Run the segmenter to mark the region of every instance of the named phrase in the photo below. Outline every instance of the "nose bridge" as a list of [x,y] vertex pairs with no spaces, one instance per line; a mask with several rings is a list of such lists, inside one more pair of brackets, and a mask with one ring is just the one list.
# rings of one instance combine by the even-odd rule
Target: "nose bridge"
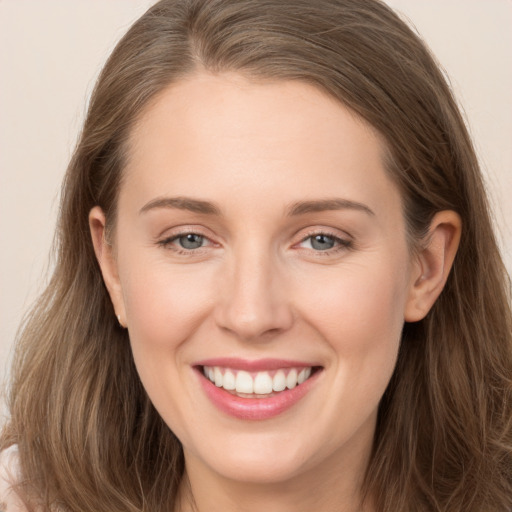
[[286,330],[292,324],[292,312],[284,290],[284,283],[285,277],[280,270],[280,262],[271,249],[262,243],[252,240],[234,249],[226,266],[217,315],[217,321],[219,326],[232,332],[242,339],[253,340],[261,336]]

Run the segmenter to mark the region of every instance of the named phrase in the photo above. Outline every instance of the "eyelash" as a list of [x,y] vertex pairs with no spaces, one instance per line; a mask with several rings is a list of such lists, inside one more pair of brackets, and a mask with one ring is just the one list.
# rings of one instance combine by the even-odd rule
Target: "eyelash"
[[205,248],[205,246],[202,246],[196,249],[188,249],[181,247],[173,245],[173,242],[175,242],[179,239],[187,236],[188,235],[196,235],[209,242],[208,246],[209,245],[215,245],[207,236],[197,231],[184,231],[173,235],[162,240],[157,241],[157,245],[162,247],[173,251],[179,255],[183,255],[198,254],[203,252],[200,250]]
[[[171,250],[179,255],[198,255],[203,253],[202,249],[216,244],[205,235],[200,232],[191,230],[178,233],[164,239],[157,241],[158,246]],[[312,231],[300,240],[294,247],[299,246],[308,240],[312,240],[316,237],[323,236],[332,239],[335,245],[331,248],[322,250],[316,250],[312,248],[303,249],[310,251],[319,256],[330,256],[339,252],[351,250],[354,248],[352,240],[342,238],[329,231],[323,230],[318,231]],[[195,249],[188,249],[174,245],[174,242],[188,235],[195,235],[207,241],[208,245],[199,247]]]
[[354,248],[353,241],[349,239],[345,239],[340,237],[333,233],[325,230],[318,231],[313,231],[307,234],[299,243],[299,245],[310,239],[312,240],[316,237],[323,236],[332,239],[336,245],[332,248],[323,250],[319,250],[309,249],[307,250],[313,250],[314,254],[320,256],[327,256],[335,254],[342,251],[352,250]]

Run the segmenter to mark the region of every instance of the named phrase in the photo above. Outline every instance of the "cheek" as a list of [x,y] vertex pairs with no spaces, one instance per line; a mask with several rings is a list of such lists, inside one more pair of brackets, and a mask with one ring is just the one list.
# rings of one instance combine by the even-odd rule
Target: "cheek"
[[343,271],[327,275],[320,279],[317,274],[315,281],[310,283],[303,283],[302,287],[309,293],[302,292],[303,302],[303,315],[331,340],[348,349],[361,350],[367,345],[371,346],[387,339],[395,339],[402,329],[407,292],[406,272],[394,270],[393,266],[378,265],[345,268]]
[[407,292],[404,271],[395,271],[395,267],[374,265],[351,269],[334,279],[317,280],[306,287],[315,291],[304,296],[304,317],[312,328],[320,333],[330,352],[328,374],[332,379],[329,384],[332,394],[330,402],[318,417],[318,421],[327,425],[332,425],[332,417],[337,418],[336,427],[332,435],[333,442],[357,432],[361,425],[374,420],[380,400],[386,389],[396,364],[404,318],[404,308]]
[[[384,257],[370,265],[347,267],[334,278],[326,276],[306,286],[312,292],[307,296],[303,294],[304,302],[303,315],[314,329],[321,334],[331,353],[330,363],[333,369],[332,389],[340,390],[340,400],[343,405],[339,410],[354,412],[353,420],[369,416],[376,408],[387,386],[395,367],[404,320],[404,311],[407,294],[407,265],[403,266],[392,261],[386,265]],[[333,408],[340,405],[333,403]]]
[[181,266],[178,271],[167,262],[147,260],[141,261],[128,261],[125,266],[126,272],[120,273],[131,341],[135,352],[141,344],[145,351],[168,351],[179,345],[199,327],[210,308],[212,297],[211,277],[208,272],[202,272],[192,266]]
[[121,279],[133,357],[141,381],[153,404],[167,423],[172,426],[174,433],[181,439],[187,439],[187,429],[183,427],[187,422],[188,407],[195,399],[190,388],[182,387],[187,378],[186,343],[203,324],[211,305],[211,290],[217,289],[210,285],[211,275],[185,266],[178,271],[169,264],[142,258],[138,260],[132,257],[120,270]]

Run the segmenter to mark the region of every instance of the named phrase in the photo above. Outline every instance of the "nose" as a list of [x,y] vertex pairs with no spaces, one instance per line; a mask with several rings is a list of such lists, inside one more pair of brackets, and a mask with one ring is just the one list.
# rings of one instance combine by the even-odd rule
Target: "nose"
[[263,341],[287,330],[292,326],[294,317],[290,299],[287,295],[284,272],[280,271],[280,263],[276,261],[268,251],[252,250],[233,256],[224,273],[220,287],[215,316],[216,323],[221,329],[234,335],[241,340],[254,341]]

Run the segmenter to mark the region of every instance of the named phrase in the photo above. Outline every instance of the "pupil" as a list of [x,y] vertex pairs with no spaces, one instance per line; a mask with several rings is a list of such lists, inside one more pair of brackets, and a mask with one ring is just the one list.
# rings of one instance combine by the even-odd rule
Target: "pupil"
[[195,249],[201,247],[203,242],[203,237],[199,235],[191,233],[183,236],[179,238],[180,245],[184,248],[187,249]]
[[314,236],[311,243],[313,248],[319,250],[326,250],[331,249],[334,245],[334,239],[331,237],[324,235],[317,235],[315,236]]

